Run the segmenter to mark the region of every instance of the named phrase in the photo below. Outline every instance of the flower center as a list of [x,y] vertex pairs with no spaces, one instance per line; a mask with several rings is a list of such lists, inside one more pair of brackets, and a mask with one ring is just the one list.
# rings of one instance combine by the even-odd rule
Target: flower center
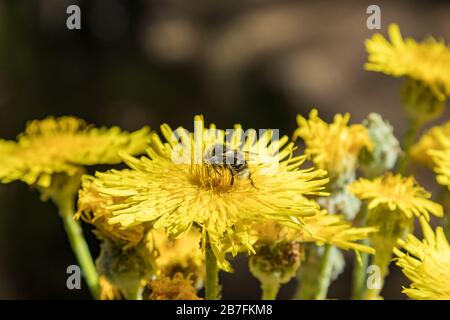
[[237,179],[227,165],[218,165],[206,164],[204,163],[199,165],[192,165],[190,170],[193,181],[198,185],[207,189],[211,189],[216,191],[223,192],[229,191],[233,186]]

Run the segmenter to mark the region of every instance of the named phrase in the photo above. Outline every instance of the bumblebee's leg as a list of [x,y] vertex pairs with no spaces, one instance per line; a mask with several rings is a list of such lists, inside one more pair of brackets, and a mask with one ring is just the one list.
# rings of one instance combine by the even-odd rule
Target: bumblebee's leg
[[220,176],[223,174],[219,171],[221,170],[218,170],[217,166],[213,166],[214,169],[216,173]]
[[248,177],[249,179],[251,184],[254,188],[258,189],[260,188],[256,187],[256,185],[254,183],[253,178],[252,180],[250,173]]

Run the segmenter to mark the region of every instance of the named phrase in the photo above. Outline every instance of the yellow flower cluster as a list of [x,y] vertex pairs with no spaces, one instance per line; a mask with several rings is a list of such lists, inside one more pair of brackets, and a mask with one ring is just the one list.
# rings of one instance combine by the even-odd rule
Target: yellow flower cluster
[[[208,128],[204,127],[203,117],[197,116],[194,122],[200,126],[194,133],[187,134],[181,127],[175,133],[166,124],[160,128],[167,142],[163,143],[157,135],[153,133],[150,146],[147,150],[148,157],[136,158],[122,153],[123,160],[131,169],[110,171],[105,173],[97,173],[96,186],[102,194],[120,198],[120,202],[108,207],[113,216],[108,221],[113,224],[117,223],[125,229],[150,221],[155,229],[163,228],[169,236],[180,237],[187,233],[194,225],[202,232],[202,247],[210,245],[222,268],[229,270],[229,266],[224,257],[226,251],[230,250],[234,254],[243,249],[253,253],[249,225],[257,221],[271,220],[301,228],[302,217],[314,215],[318,212],[318,205],[307,198],[308,195],[319,195],[327,182],[326,172],[322,170],[299,168],[305,160],[304,156],[292,157],[294,147],[285,136],[272,142],[270,130],[257,140],[255,131],[249,132],[243,140],[243,131],[240,126],[236,126],[232,136],[226,138],[225,132],[217,129],[212,125]],[[239,179],[225,166],[213,166],[202,162],[178,163],[171,158],[175,152],[181,159],[202,159],[204,151],[215,145],[231,143],[230,148],[247,153],[265,155],[248,163],[250,179]],[[176,135],[180,135],[183,148],[179,149],[180,143],[175,139]]]
[[[249,254],[250,271],[260,280],[264,299],[275,298],[280,286],[297,275],[305,287],[298,291],[298,297],[326,298],[328,285],[343,269],[338,248],[374,255],[371,263],[380,267],[382,285],[394,253],[398,265],[413,284],[402,292],[414,299],[450,299],[450,246],[440,226],[434,233],[429,224],[431,216],[444,217],[443,206],[431,200],[431,194],[419,185],[413,176],[406,177],[386,171],[393,168],[400,152],[392,127],[378,114],[371,114],[363,124],[349,124],[350,114],[336,114],[330,124],[320,118],[317,109],[312,109],[307,118],[299,115],[292,141],[286,136],[278,137],[274,131],[245,130],[238,124],[231,130],[218,130],[214,124],[206,125],[202,116],[195,116],[193,133],[181,127],[174,130],[166,123],[161,126],[161,136],[146,127],[130,133],[117,128],[95,127],[78,118],[69,116],[30,121],[15,141],[0,140],[0,182],[5,183],[20,180],[40,190],[43,198],[51,198],[58,207],[71,243],[92,295],[104,299],[149,299],[158,300],[199,299],[197,292],[205,282],[206,299],[219,298],[218,268],[231,272],[230,257],[242,252]],[[441,114],[450,91],[450,48],[443,42],[430,38],[423,42],[403,38],[397,25],[389,25],[390,42],[378,33],[365,42],[369,56],[365,68],[397,77],[407,77],[402,96],[411,124],[403,144],[405,156],[398,167],[398,172],[405,172],[410,157],[435,170],[438,183],[450,188],[450,122],[431,129],[410,149],[421,126]],[[90,223],[100,241],[100,253],[94,266],[78,220]],[[364,272],[355,268],[356,296],[378,298],[382,287],[372,289],[356,288],[366,281]],[[122,163],[128,167],[87,175],[85,166]],[[425,239],[419,240],[413,235],[415,216],[420,220]],[[295,141],[299,137],[305,146],[304,154],[297,155]],[[78,190],[77,209],[74,214],[75,190]],[[313,167],[302,167],[310,159]]]

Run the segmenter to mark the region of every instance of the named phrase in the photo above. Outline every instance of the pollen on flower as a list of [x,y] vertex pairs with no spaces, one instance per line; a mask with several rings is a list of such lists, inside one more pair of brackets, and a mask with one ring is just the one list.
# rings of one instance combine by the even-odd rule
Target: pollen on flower
[[233,187],[234,183],[239,183],[238,178],[233,176],[230,170],[224,166],[220,166],[216,167],[208,164],[201,164],[199,165],[191,165],[190,172],[192,179],[193,183],[197,184],[201,187],[219,192],[227,192]]

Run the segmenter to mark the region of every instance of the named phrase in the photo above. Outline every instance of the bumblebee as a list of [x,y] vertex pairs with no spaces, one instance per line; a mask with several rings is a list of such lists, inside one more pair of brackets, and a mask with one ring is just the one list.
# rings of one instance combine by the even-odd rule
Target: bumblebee
[[234,177],[241,178],[247,178],[251,181],[252,186],[256,188],[252,179],[248,165],[248,160],[251,153],[229,148],[222,144],[215,144],[206,150],[204,157],[204,162],[210,165],[217,170],[215,171],[220,174],[218,168],[224,168],[228,170],[231,174],[231,185],[234,185]]

